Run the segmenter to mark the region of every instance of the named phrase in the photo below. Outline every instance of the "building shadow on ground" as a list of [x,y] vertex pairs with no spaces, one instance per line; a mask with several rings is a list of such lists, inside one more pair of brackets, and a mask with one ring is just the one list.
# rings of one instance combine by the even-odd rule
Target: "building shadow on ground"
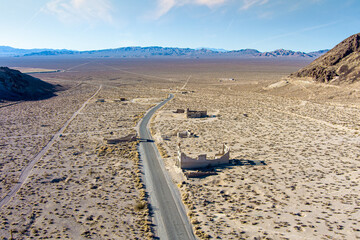
[[139,140],[138,138],[139,142],[154,142],[154,140],[150,139],[139,138]]
[[216,175],[225,169],[233,168],[237,166],[263,166],[267,165],[265,161],[263,160],[258,160],[238,159],[231,159],[228,164],[224,164],[216,166],[211,166],[204,168],[195,169],[189,170],[183,170],[184,174],[187,178],[205,178],[211,175]]
[[252,165],[254,166],[267,165],[265,161],[263,160],[256,160],[240,159],[232,159],[230,160],[229,161],[229,165],[239,166]]

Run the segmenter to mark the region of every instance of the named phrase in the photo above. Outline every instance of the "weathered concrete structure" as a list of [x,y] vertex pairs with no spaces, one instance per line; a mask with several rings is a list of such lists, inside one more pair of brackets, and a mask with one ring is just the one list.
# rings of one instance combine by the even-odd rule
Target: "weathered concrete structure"
[[183,109],[178,109],[173,113],[185,113],[185,110]]
[[187,130],[186,131],[182,131],[177,133],[177,137],[182,138],[189,138],[195,135],[193,134],[195,133],[190,132],[192,131]]
[[109,144],[117,144],[121,142],[129,142],[136,141],[137,139],[137,135],[135,134],[130,134],[124,137],[113,139],[105,139],[106,143]]
[[207,117],[207,112],[206,110],[204,111],[189,110],[189,109],[188,107],[186,112],[187,118],[202,118]]
[[120,99],[114,99],[114,102],[121,102],[126,101],[126,98],[121,97]]
[[224,144],[223,143],[223,148],[221,153],[217,154],[216,155],[214,159],[207,159],[207,155],[205,154],[198,155],[198,157],[196,158],[192,158],[188,156],[184,153],[181,150],[180,143],[178,146],[178,156],[177,160],[176,165],[182,169],[197,169],[201,168],[212,167],[224,164],[229,164],[230,156],[230,149]]

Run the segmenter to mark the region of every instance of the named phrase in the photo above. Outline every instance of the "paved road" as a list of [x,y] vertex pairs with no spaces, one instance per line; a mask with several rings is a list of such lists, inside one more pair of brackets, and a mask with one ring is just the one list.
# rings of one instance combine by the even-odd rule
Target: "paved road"
[[[192,228],[183,205],[178,191],[165,171],[161,158],[154,142],[148,141],[141,141],[139,147],[140,155],[144,168],[145,182],[148,193],[149,191],[151,205],[154,213],[155,223],[157,226],[157,235],[160,239],[179,240],[185,240],[196,239],[193,233]],[[139,126],[140,139],[152,140],[150,132],[147,126],[153,114],[168,101],[172,99],[174,95],[170,94],[169,98],[150,110],[144,117]]]
[[92,99],[98,94],[102,87],[103,86],[99,86],[99,89],[88,99],[84,103],[71,117],[62,127],[52,138],[48,143],[30,162],[22,171],[20,175],[20,177],[17,183],[12,187],[10,191],[5,197],[0,200],[0,208],[7,204],[11,199],[18,191],[22,186],[25,182],[35,164],[40,160],[53,144],[57,141],[61,134],[65,131],[68,126],[72,121],[86,106],[90,101]]

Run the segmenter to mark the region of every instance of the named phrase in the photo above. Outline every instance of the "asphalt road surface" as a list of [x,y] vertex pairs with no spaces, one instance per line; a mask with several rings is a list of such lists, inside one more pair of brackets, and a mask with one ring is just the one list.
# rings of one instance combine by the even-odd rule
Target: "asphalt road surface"
[[144,169],[145,181],[146,188],[149,193],[151,205],[154,214],[156,229],[156,234],[160,239],[179,240],[185,240],[196,239],[193,233],[191,225],[188,218],[183,204],[178,191],[176,187],[167,174],[156,146],[149,131],[148,126],[149,121],[156,110],[157,110],[174,97],[171,93],[168,98],[155,107],[148,111],[139,125],[139,133],[142,140],[139,145],[140,157],[142,161]]

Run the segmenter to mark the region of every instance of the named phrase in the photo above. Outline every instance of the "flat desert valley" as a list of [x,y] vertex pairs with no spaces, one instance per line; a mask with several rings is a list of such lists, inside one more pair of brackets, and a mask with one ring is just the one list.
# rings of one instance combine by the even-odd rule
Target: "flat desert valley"
[[[304,80],[286,79],[289,74],[308,64],[310,60],[242,59],[132,59],[0,58],[0,65],[29,72],[43,71],[31,75],[51,83],[63,85],[63,89],[54,97],[38,101],[0,102],[0,199],[6,197],[15,185],[23,182],[21,188],[0,210],[0,236],[4,239],[151,239],[157,236],[151,212],[143,203],[147,201],[143,180],[142,164],[138,157],[136,142],[107,144],[106,139],[117,138],[136,133],[136,124],[149,109],[171,95],[175,97],[157,112],[150,123],[151,131],[163,158],[164,166],[180,193],[197,238],[224,239],[360,239],[360,84],[338,86],[322,84]],[[225,142],[230,149],[231,164],[215,167],[215,175],[187,179],[176,163],[179,142],[184,153],[193,157],[202,154],[213,156],[221,150]],[[207,110],[208,118],[188,119],[184,113],[174,113],[178,108],[196,110]],[[179,138],[176,133],[190,130],[197,137]]]

